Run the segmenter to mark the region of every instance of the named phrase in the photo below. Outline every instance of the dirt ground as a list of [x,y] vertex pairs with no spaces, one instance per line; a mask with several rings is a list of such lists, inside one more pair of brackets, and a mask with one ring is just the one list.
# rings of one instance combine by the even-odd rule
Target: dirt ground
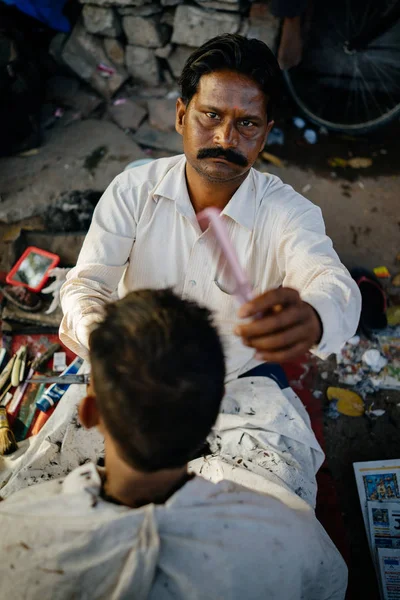
[[[400,205],[399,200],[400,168],[398,141],[399,123],[390,126],[385,132],[354,140],[345,136],[319,134],[316,145],[307,145],[302,138],[302,132],[292,125],[293,110],[286,108],[277,125],[285,130],[284,146],[270,146],[266,149],[283,160],[282,167],[259,161],[258,169],[271,171],[322,208],[328,232],[341,259],[350,268],[357,265],[369,268],[384,265],[396,273],[395,256],[400,250]],[[0,159],[0,269],[9,269],[12,258],[12,243],[23,223],[38,228],[42,227],[41,211],[58,198],[61,192],[73,189],[93,189],[101,191],[131,160],[145,156],[144,150],[137,145],[130,136],[106,119],[93,119],[71,124],[68,128],[56,127],[48,132],[46,142],[36,155],[23,158],[17,157]],[[364,417],[354,418],[341,415],[337,420],[325,419],[325,438],[329,466],[337,483],[343,515],[351,546],[354,577],[371,596],[363,592],[362,598],[378,598],[354,480],[352,462],[400,457],[400,392],[382,392],[375,397],[376,406],[386,409],[385,415],[375,420]],[[372,158],[372,166],[364,170],[329,166],[328,161],[335,157],[347,159],[358,156]],[[322,379],[319,374],[313,388],[325,390],[329,383],[335,382],[333,360],[320,365],[320,372],[328,372],[328,379]],[[155,156],[171,154],[158,151]]]

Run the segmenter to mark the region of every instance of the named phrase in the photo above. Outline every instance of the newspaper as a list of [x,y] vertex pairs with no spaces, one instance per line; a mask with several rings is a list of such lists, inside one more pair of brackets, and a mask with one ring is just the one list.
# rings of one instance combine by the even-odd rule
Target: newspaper
[[369,530],[372,546],[376,547],[396,548],[400,548],[400,502],[368,502],[368,512]]
[[399,549],[387,548],[378,548],[378,560],[380,576],[381,592],[383,600],[400,600],[400,553]]
[[354,468],[356,480],[365,526],[372,551],[372,541],[369,529],[368,509],[367,502],[375,501],[386,502],[400,501],[400,459],[364,462],[358,463],[354,463]]
[[395,460],[377,461],[354,463],[354,469],[364,522],[372,556],[374,561],[381,587],[381,597],[385,600],[400,600],[400,458]]

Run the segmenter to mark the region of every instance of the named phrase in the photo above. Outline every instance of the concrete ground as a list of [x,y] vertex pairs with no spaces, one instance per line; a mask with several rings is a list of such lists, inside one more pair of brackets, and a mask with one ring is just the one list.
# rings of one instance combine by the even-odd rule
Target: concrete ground
[[[290,116],[286,115],[277,124],[284,129],[286,138],[284,146],[270,146],[266,149],[283,160],[281,168],[260,160],[258,168],[272,172],[321,207],[329,234],[342,261],[350,268],[357,265],[369,268],[384,265],[396,273],[395,256],[400,250],[399,156],[393,140],[393,128],[377,136],[355,140],[344,137],[320,135],[317,145],[311,146],[304,143],[301,132],[293,127]],[[47,133],[47,140],[35,156],[0,158],[0,269],[10,268],[11,246],[23,223],[41,229],[43,208],[56,201],[62,191],[88,189],[103,190],[116,174],[130,161],[146,155],[128,134],[107,120],[94,119],[74,123],[67,127],[57,127]],[[336,421],[326,419],[325,432],[329,465],[337,482],[343,514],[351,543],[355,578],[363,582],[364,591],[369,586],[371,599],[377,598],[372,565],[369,556],[352,471],[352,461],[400,457],[400,424],[399,393],[389,392],[379,399],[387,408],[386,415],[373,425],[365,416],[358,419],[342,416]],[[373,162],[371,168],[355,169],[330,166],[329,162],[334,156],[346,159],[353,156],[371,157]],[[330,373],[328,382],[334,380],[332,363],[321,367]],[[315,381],[315,386],[325,390],[328,381]],[[152,155],[158,156],[170,154],[159,150]]]

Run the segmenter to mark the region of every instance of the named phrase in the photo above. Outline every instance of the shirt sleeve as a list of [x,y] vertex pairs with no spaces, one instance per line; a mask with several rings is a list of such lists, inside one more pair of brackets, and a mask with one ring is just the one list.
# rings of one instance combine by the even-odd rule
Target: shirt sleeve
[[358,325],[361,307],[361,296],[357,285],[341,262],[333,247],[332,242],[325,232],[325,227],[320,208],[300,197],[302,201],[290,211],[280,229],[278,241],[278,262],[283,273],[283,286],[298,290],[303,301],[309,303],[317,312],[322,322],[323,332],[319,345],[310,351],[322,358],[326,358],[329,354],[338,352],[340,348],[355,332]]
[[105,191],[94,212],[92,222],[79,256],[76,267],[70,270],[60,292],[61,304],[64,313],[59,332],[61,341],[74,352],[83,358],[88,359],[89,336],[94,324],[101,321],[105,304],[115,299],[118,285],[126,268],[136,234],[136,221],[134,212],[135,200],[138,194],[138,188],[122,188],[118,176]]

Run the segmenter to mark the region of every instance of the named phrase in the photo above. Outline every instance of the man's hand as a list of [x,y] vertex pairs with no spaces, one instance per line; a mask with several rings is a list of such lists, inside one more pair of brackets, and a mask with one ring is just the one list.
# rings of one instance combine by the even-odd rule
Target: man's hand
[[301,300],[298,292],[289,288],[279,288],[267,292],[255,298],[241,307],[237,313],[240,318],[255,317],[252,322],[237,326],[234,331],[236,335],[241,336],[244,344],[255,349],[257,358],[261,360],[280,363],[300,356],[310,349],[313,345],[318,344],[322,336],[322,325],[318,315],[311,305]]

